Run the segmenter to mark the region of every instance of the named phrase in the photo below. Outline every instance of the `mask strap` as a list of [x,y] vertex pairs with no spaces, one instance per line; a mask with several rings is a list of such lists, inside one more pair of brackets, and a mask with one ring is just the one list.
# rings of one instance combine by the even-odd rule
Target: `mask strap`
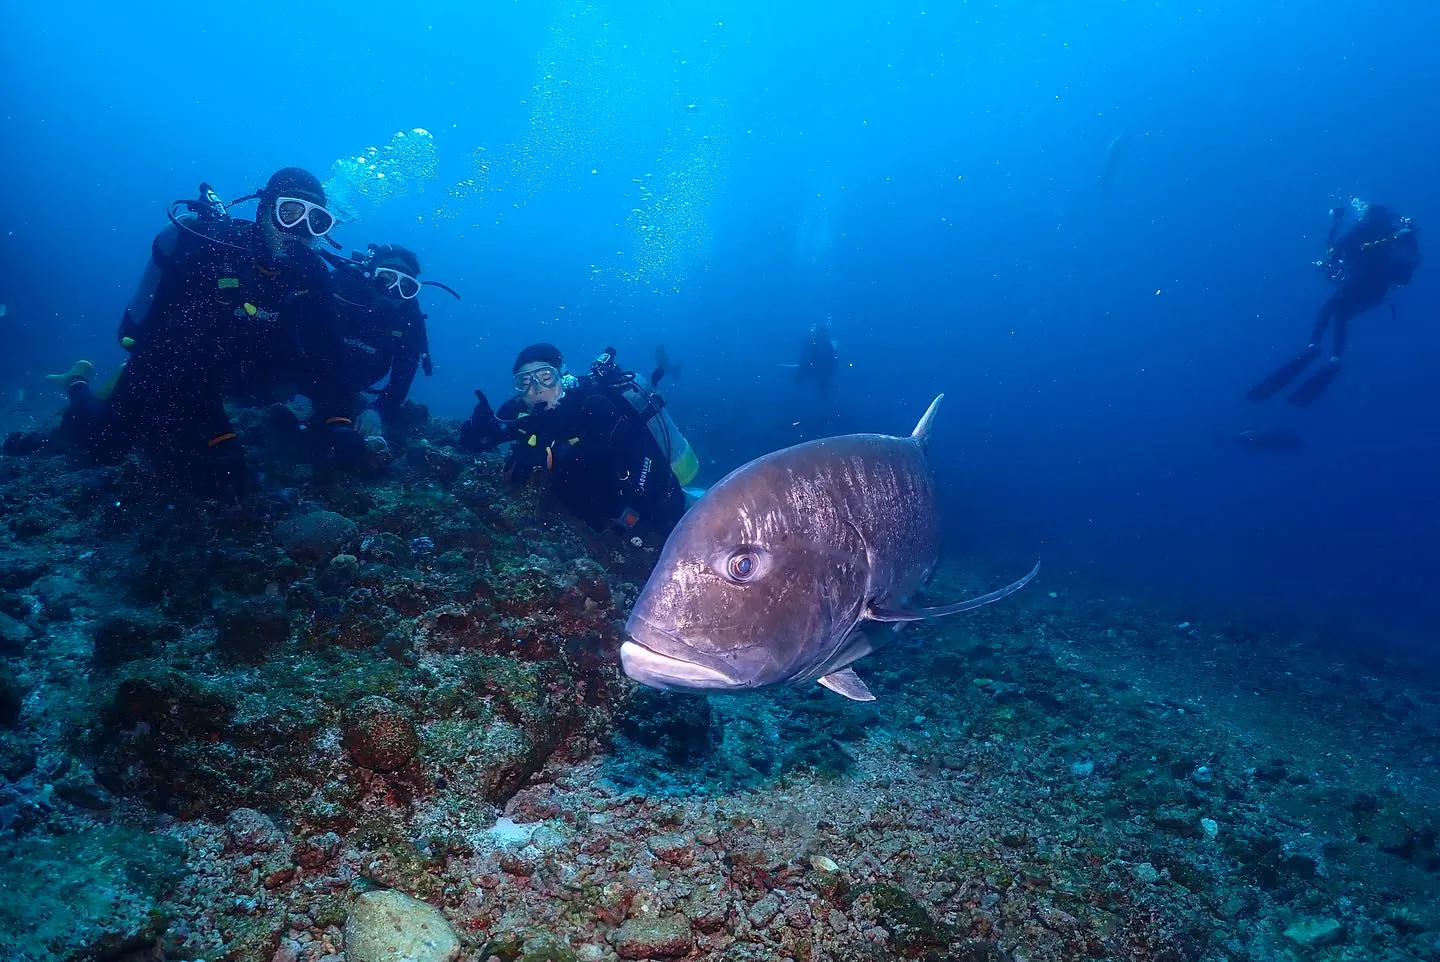
[[462,300],[461,296],[453,289],[447,285],[437,281],[429,280],[425,280],[418,282],[423,286],[430,286],[435,287],[449,294],[457,300]]

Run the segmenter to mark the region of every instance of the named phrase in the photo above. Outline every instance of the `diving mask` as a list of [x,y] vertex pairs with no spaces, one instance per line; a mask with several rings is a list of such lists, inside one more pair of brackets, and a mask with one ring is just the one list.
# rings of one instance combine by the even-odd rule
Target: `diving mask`
[[276,197],[274,216],[277,224],[287,230],[295,230],[303,223],[313,237],[323,237],[335,226],[335,218],[327,209],[320,205],[304,199],[286,196]]
[[561,381],[561,373],[555,366],[547,365],[536,369],[515,374],[513,384],[517,393],[522,394],[527,393],[535,384],[544,389],[550,389],[556,387]]
[[384,292],[397,294],[401,298],[407,300],[415,298],[420,290],[420,282],[411,275],[391,267],[380,267],[373,270],[371,275]]

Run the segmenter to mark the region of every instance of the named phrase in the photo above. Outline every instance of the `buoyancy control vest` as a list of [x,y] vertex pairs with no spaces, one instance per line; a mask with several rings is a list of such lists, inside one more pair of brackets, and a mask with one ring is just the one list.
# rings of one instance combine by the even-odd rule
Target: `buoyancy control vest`
[[615,362],[615,348],[607,348],[592,364],[591,375],[595,383],[626,402],[635,412],[638,420],[645,425],[682,487],[690,485],[699,472],[699,458],[668,412],[663,396],[639,383],[634,372],[622,371]]
[[[236,228],[226,205],[208,184],[201,183],[198,198],[173,201],[167,208],[168,223],[152,241],[150,257],[122,317],[117,334],[121,346],[128,351],[133,348],[143,329],[162,278],[196,244],[208,244],[240,247],[226,236]],[[234,203],[253,198],[242,198]]]

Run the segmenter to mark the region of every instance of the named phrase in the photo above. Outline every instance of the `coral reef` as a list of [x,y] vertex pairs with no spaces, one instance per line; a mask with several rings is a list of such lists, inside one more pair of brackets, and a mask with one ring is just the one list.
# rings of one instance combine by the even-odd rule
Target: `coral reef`
[[[367,477],[326,476],[287,461],[280,431],[295,415],[279,410],[241,415],[248,437],[276,436],[255,450],[267,483],[243,504],[211,505],[168,494],[136,464],[93,470],[54,456],[0,461],[0,892],[0,955],[25,961],[178,959],[333,962],[411,958],[514,962],[644,959],[1038,962],[1046,960],[1440,960],[1440,773],[1440,684],[1418,667],[1372,659],[1218,613],[1180,612],[1067,583],[953,620],[912,626],[862,668],[879,701],[860,705],[817,689],[703,699],[637,689],[617,671],[622,623],[658,549],[576,527],[540,495],[505,488],[497,459],[461,456],[448,423],[425,422]],[[971,595],[983,573],[946,569],[937,597]]]

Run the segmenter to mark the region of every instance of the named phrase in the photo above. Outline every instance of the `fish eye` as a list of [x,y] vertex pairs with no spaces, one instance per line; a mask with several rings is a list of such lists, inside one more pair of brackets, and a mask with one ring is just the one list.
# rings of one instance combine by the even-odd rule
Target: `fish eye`
[[760,558],[755,552],[742,549],[730,555],[726,562],[725,571],[730,580],[737,583],[745,583],[752,579],[760,568]]

